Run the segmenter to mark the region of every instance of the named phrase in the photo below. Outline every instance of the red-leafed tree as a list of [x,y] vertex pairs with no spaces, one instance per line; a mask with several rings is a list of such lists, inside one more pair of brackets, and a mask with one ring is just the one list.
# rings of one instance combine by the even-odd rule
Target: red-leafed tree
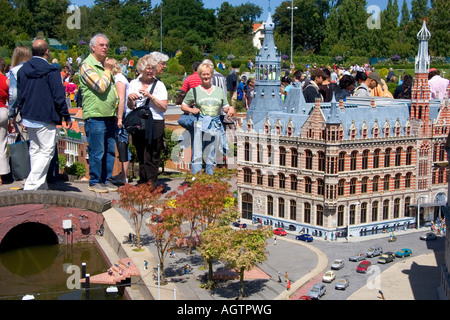
[[164,206],[159,220],[149,225],[150,232],[154,239],[154,241],[157,251],[161,271],[161,283],[165,284],[164,264],[165,258],[170,251],[176,246],[176,240],[183,236],[181,228],[182,218],[174,207],[173,207],[168,200]]
[[135,186],[128,184],[118,189],[120,200],[118,201],[113,201],[120,207],[126,210],[130,215],[130,217],[133,222],[137,239],[137,251],[141,250],[140,232],[144,219],[144,217],[147,213],[152,214],[157,211],[157,200],[159,200],[162,194],[163,189],[162,185],[155,188],[151,183],[146,184],[142,184]]
[[202,232],[207,229],[210,224],[215,221],[226,219],[230,222],[232,218],[238,216],[234,206],[234,198],[228,183],[215,180],[211,182],[201,180],[194,183],[188,188],[184,186],[180,187],[179,190],[172,203],[176,211],[188,225],[189,254],[191,253],[194,242],[197,244]]

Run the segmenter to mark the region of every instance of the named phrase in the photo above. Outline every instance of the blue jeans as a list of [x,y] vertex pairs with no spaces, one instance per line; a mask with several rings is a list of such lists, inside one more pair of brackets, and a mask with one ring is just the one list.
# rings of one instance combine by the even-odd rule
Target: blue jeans
[[201,122],[197,121],[194,125],[194,133],[192,141],[192,155],[191,172],[195,174],[202,171],[202,167],[203,159],[206,165],[205,170],[207,175],[212,175],[214,169],[217,164],[216,156],[218,152],[220,153],[223,147],[222,142],[223,134],[220,130],[216,130],[209,133],[201,131]]
[[90,179],[89,184],[92,186],[101,183],[106,183],[112,176],[115,160],[115,144],[116,122],[114,117],[103,117],[101,118],[88,118],[85,122],[85,130],[88,144],[89,162],[89,169]]

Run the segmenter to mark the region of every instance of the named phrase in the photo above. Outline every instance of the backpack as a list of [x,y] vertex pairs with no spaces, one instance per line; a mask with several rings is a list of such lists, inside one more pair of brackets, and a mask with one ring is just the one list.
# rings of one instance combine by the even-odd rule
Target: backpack
[[[132,134],[138,130],[145,130],[145,124],[150,117],[152,117],[152,113],[148,106],[151,99],[147,99],[145,105],[134,109],[127,115],[123,121],[123,124],[127,133]],[[150,91],[152,95],[158,80],[156,78]]]

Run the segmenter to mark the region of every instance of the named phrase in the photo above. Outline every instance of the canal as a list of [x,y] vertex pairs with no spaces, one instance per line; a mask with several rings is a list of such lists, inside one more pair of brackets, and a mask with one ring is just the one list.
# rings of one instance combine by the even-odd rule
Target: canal
[[106,293],[108,286],[91,284],[88,296],[85,290],[77,288],[78,283],[77,273],[72,270],[81,270],[82,263],[86,263],[86,272],[92,276],[101,273],[106,272],[109,267],[97,246],[93,243],[76,243],[72,244],[46,244],[30,245],[23,247],[0,249],[0,300],[20,300],[26,295],[33,295],[36,300],[123,300],[127,299],[120,293]]

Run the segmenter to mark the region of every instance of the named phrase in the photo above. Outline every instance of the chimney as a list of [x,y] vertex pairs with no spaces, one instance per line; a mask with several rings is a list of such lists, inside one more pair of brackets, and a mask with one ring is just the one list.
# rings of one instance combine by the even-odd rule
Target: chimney
[[376,111],[376,106],[375,99],[372,98],[371,101],[370,105],[374,111],[375,109]]
[[344,103],[343,99],[340,99],[339,102],[339,107],[342,112],[343,112],[345,108],[344,107]]

